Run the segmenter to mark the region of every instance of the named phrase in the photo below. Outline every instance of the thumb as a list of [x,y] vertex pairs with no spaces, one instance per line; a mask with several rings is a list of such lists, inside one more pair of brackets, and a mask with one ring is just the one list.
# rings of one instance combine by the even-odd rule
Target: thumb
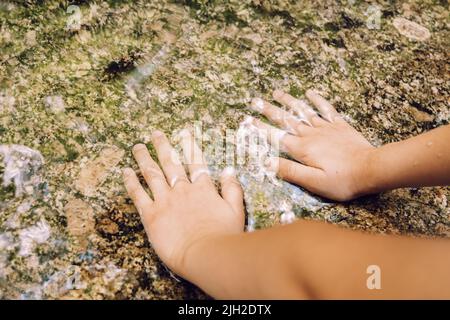
[[266,164],[267,169],[277,173],[278,176],[282,179],[289,182],[305,188],[314,193],[320,194],[324,194],[323,190],[321,190],[321,183],[322,171],[316,168],[307,166],[297,162],[282,158],[273,157],[266,160],[265,166]]
[[242,188],[239,182],[236,177],[234,168],[230,167],[226,167],[223,171],[220,178],[221,188],[221,193],[224,200],[229,203],[232,208],[234,212],[240,215],[244,215],[244,211],[243,192]]

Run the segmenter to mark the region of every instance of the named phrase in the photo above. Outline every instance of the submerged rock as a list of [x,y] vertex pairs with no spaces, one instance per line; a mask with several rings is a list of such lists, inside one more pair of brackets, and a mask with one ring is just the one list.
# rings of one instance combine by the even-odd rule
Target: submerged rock
[[400,34],[407,37],[412,40],[420,41],[424,41],[428,39],[431,35],[428,29],[422,26],[415,22],[406,19],[402,17],[398,17],[393,20],[394,27],[398,30]]
[[[236,132],[245,116],[261,117],[247,106],[253,97],[271,100],[273,89],[282,89],[301,99],[307,89],[314,88],[324,93],[346,120],[375,145],[401,140],[449,122],[448,25],[448,8],[438,1],[390,1],[378,1],[376,5],[363,1],[143,1],[76,1],[70,11],[66,0],[0,3],[0,29],[0,175],[4,179],[0,191],[0,298],[47,299],[195,299],[207,297],[197,287],[173,277],[162,264],[149,243],[137,212],[125,191],[120,171],[122,165],[137,168],[130,147],[139,142],[149,143],[153,129],[163,130],[168,136],[198,121],[208,130]],[[233,165],[244,188],[248,231],[303,219],[313,219],[371,232],[443,237],[450,236],[450,191],[444,187],[396,190],[342,204],[330,203],[278,178],[264,168],[264,159],[275,154],[261,141],[240,163],[224,163],[219,155],[206,153],[214,179],[228,165]],[[223,145],[223,137],[212,137],[201,145],[206,149],[214,144]],[[239,141],[233,148],[247,147],[246,141]]]
[[45,105],[52,111],[50,112],[57,113],[64,112],[65,110],[65,104],[63,98],[60,96],[49,96],[44,99]]
[[88,196],[95,196],[97,188],[106,178],[109,173],[113,167],[117,165],[124,155],[124,151],[116,147],[109,147],[102,150],[97,158],[93,160],[91,160],[83,166],[79,174],[78,178],[75,182],[75,186],[83,195]]
[[92,207],[87,203],[79,199],[72,199],[67,202],[64,208],[67,220],[67,224],[68,232],[73,236],[79,241],[81,250],[86,249],[88,242],[88,238],[95,230],[95,224],[94,211]]
[[51,230],[50,227],[45,220],[41,220],[35,225],[29,227],[25,229],[20,230],[19,235],[20,241],[20,245],[19,256],[27,256],[31,255],[35,247],[35,245],[45,243],[49,238],[51,234]]
[[43,157],[39,151],[30,148],[22,145],[0,145],[0,153],[3,157],[3,161],[5,168],[3,174],[3,186],[7,188],[10,184],[14,184],[15,188],[15,196],[17,197],[22,195],[25,193],[32,194],[38,190],[42,182],[39,172],[44,161]]

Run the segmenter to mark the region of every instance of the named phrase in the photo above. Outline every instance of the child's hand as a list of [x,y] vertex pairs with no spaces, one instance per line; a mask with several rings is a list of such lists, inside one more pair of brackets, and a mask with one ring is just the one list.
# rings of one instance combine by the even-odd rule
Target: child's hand
[[188,179],[183,165],[178,159],[176,153],[163,133],[157,131],[153,133],[152,140],[158,155],[162,170],[151,157],[145,145],[141,144],[134,146],[133,152],[142,173],[153,195],[152,200],[140,183],[134,171],[130,168],[124,169],[124,179],[126,188],[140,215],[147,234],[155,250],[164,263],[175,272],[181,276],[185,276],[185,260],[191,246],[200,241],[207,241],[212,237],[243,232],[244,228],[244,210],[242,189],[231,168],[224,171],[221,178],[221,197],[218,193],[210,177],[201,152],[189,132],[184,131],[182,135],[183,149],[190,174]]
[[258,128],[271,131],[268,135],[269,139],[281,139],[270,143],[280,143],[280,147],[298,162],[280,158],[273,158],[267,162],[268,168],[277,172],[280,177],[288,181],[299,185],[317,194],[333,200],[343,201],[351,199],[371,191],[370,178],[367,174],[366,168],[369,164],[368,160],[371,153],[375,148],[358,132],[345,121],[339,115],[331,104],[314,91],[307,91],[306,96],[317,109],[318,113],[306,103],[280,91],[275,91],[273,95],[274,99],[288,108],[291,112],[285,111],[267,102],[257,99],[252,100],[252,109],[259,112],[290,133],[280,135],[280,130],[255,119],[252,121]]

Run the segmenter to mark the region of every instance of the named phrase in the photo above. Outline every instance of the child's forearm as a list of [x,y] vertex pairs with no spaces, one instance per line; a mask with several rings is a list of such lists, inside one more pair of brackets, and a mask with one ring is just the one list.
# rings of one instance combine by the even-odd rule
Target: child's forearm
[[[370,235],[350,231],[324,224],[303,221],[293,225],[250,233],[228,236],[219,236],[200,243],[192,247],[186,259],[186,273],[181,275],[217,298],[377,298],[450,297],[450,288],[440,286],[442,282],[450,283],[450,259],[446,253],[449,248],[448,241],[420,239]],[[409,186],[444,185],[450,183],[450,126],[446,126],[401,142],[386,145],[373,152],[361,171],[360,180],[368,184],[367,193]],[[369,275],[365,272],[371,264],[381,267],[383,283],[382,290],[369,290],[365,284]]]
[[288,264],[289,260],[288,255],[293,252],[289,249],[290,241],[295,241],[289,233],[282,235],[275,228],[256,232],[233,235],[219,236],[197,243],[186,252],[184,272],[180,275],[200,287],[213,297],[221,299],[254,299],[275,298],[279,299],[307,297],[306,293],[302,292],[303,288],[295,282],[295,276],[292,271],[292,266]]
[[363,167],[361,171],[362,176],[361,181],[367,182],[367,193],[374,193],[401,187],[416,187],[425,186],[446,185],[450,184],[450,124],[433,130],[418,136],[399,142],[387,144],[373,151],[369,161]]
[[215,298],[224,299],[269,299],[310,298],[303,285],[297,281],[296,260],[292,260],[292,255],[299,254],[296,244],[300,241],[299,235],[288,227],[285,228],[274,228],[248,233],[233,235],[219,236],[197,243],[186,252],[184,273],[180,275],[197,285]]
[[[385,298],[431,298],[450,297],[450,286],[441,284],[450,282],[450,260],[448,256],[449,242],[445,240],[429,240],[365,234],[322,223],[303,221],[290,225],[251,233],[218,237],[201,242],[190,249],[186,257],[184,277],[197,285],[216,298]],[[370,290],[367,286],[367,268],[372,265],[379,266],[381,271],[381,290]]]

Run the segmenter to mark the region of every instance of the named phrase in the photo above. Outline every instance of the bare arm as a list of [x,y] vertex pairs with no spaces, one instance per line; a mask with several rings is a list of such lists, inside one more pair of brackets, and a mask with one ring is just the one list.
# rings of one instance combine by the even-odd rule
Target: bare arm
[[[450,298],[450,257],[448,253],[450,249],[450,242],[446,240],[417,239],[404,237],[373,235],[357,232],[318,222],[301,221],[288,226],[277,227],[261,231],[231,236],[221,236],[198,243],[187,252],[185,268],[185,277],[216,298],[303,299],[376,299]],[[367,268],[373,264],[381,269],[381,290],[370,290],[367,286]]]
[[450,124],[409,139],[399,142],[388,144],[376,149],[370,158],[368,167],[370,172],[369,176],[372,181],[372,186],[369,186],[368,191],[374,192],[402,187],[412,187],[429,186],[446,185],[450,184]]
[[287,111],[260,99],[254,99],[252,107],[287,132],[281,135],[279,129],[253,118],[253,124],[261,130],[267,131],[267,137],[277,137],[278,140],[269,142],[279,144],[294,160],[274,157],[268,164],[268,168],[277,172],[281,178],[301,186],[317,194],[334,200],[345,201],[366,194],[403,187],[446,185],[450,184],[450,124],[404,141],[388,144],[378,148],[373,147],[367,140],[341,117],[331,104],[314,91],[307,91],[306,95],[316,110],[306,103],[280,91],[275,91],[273,95],[275,100],[285,106]]
[[[242,191],[232,172],[225,172],[222,178],[222,188],[220,196],[205,170],[207,165],[202,161],[188,164],[190,175],[186,175],[183,165],[178,162],[166,137],[161,133],[157,133],[152,137],[163,170],[151,158],[144,145],[138,145],[133,150],[143,175],[153,194],[153,199],[148,196],[133,171],[129,169],[124,170],[125,185],[139,212],[150,241],[160,257],[173,271],[197,285],[216,298],[437,298],[450,298],[450,272],[449,240],[437,239],[416,239],[403,237],[371,235],[344,229],[322,223],[302,221],[291,225],[250,233],[243,233],[244,217]],[[367,276],[366,271],[369,264],[381,267],[381,290],[369,290],[366,285]],[[185,155],[194,154],[194,158],[202,159],[201,152],[190,135],[185,134],[183,140]]]

